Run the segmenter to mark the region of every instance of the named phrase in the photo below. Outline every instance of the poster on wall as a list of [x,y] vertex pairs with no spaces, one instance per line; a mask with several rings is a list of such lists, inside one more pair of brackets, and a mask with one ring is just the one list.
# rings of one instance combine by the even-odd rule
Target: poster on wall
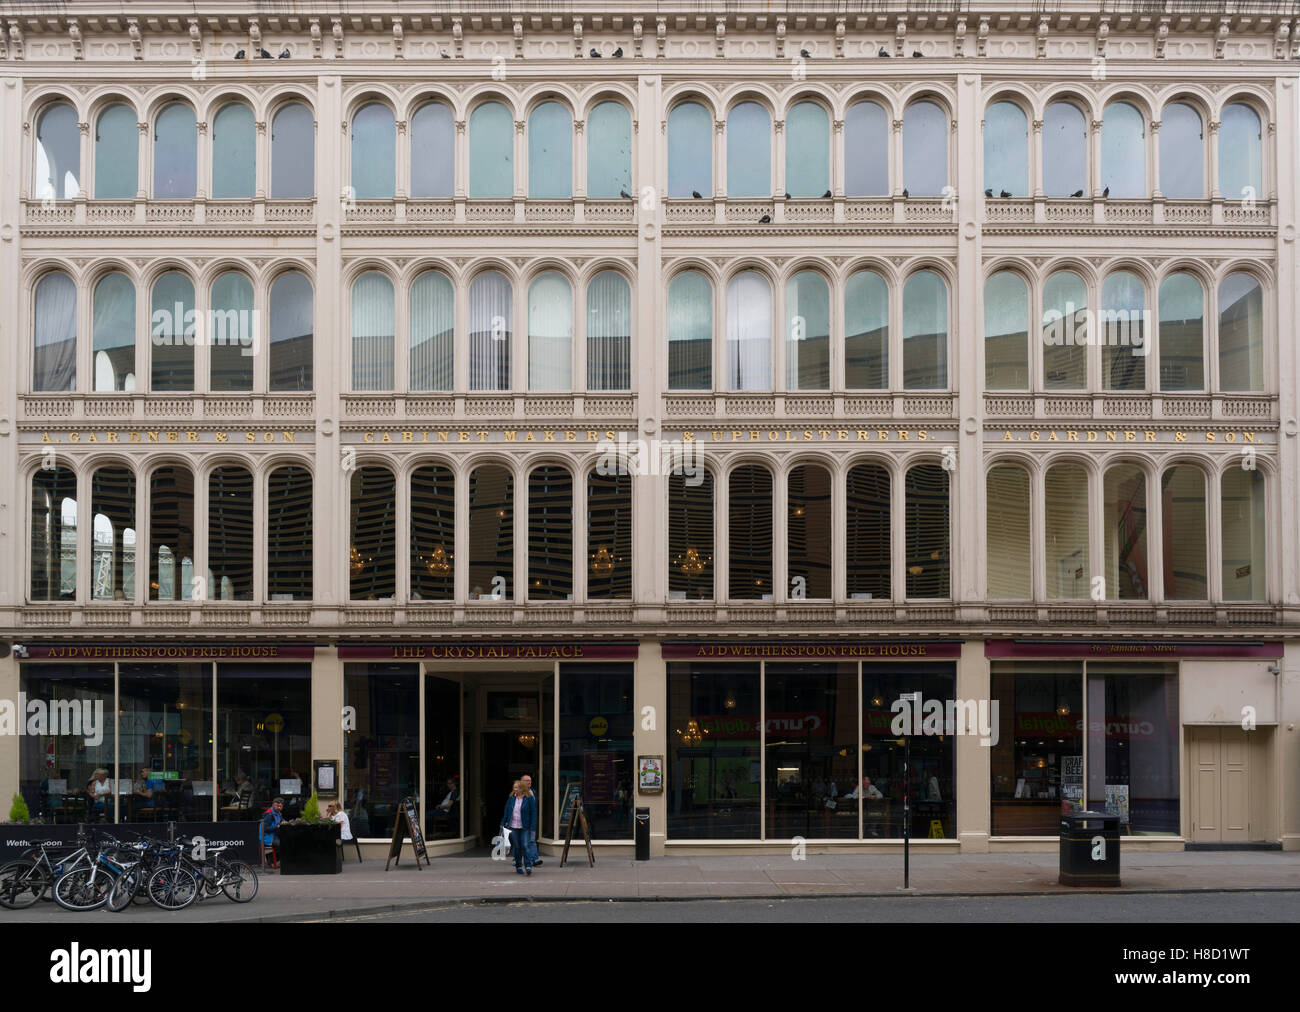
[[1063,806],[1067,803],[1076,811],[1083,809],[1083,755],[1063,755],[1061,759],[1061,795]]
[[639,756],[638,761],[638,788],[640,793],[656,793],[663,790],[663,756]]
[[1129,824],[1129,784],[1114,784],[1106,786],[1106,802],[1105,809],[1107,813],[1119,816],[1121,825]]
[[584,751],[583,800],[585,806],[611,804],[615,803],[616,783],[615,753],[610,752]]

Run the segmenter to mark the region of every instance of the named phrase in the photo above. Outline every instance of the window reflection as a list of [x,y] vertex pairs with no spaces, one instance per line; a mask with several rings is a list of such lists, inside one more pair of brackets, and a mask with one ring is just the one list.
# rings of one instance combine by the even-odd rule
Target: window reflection
[[587,596],[591,599],[613,598],[630,599],[632,595],[632,474],[601,474],[594,470],[587,475],[587,549],[588,555]]
[[412,664],[349,663],[344,665],[344,704],[354,709],[355,729],[345,731],[343,769],[343,801],[355,837],[390,840],[402,798],[417,796],[419,779],[419,665]]
[[1029,385],[1028,308],[1028,287],[1020,276],[1012,272],[1003,271],[995,274],[986,281],[984,295],[985,385],[988,390],[1027,390]]
[[91,480],[91,508],[94,530],[92,555],[91,600],[133,601],[135,593],[136,526],[135,517],[136,482],[134,474],[126,467],[108,466],[96,469]]
[[847,593],[850,600],[889,600],[891,596],[891,482],[888,470],[879,464],[858,464],[848,471],[846,482],[847,526]]
[[287,465],[272,471],[268,479],[268,597],[270,601],[310,600],[313,595],[313,484],[310,469],[300,465]]
[[632,835],[635,770],[633,748],[633,666],[629,664],[563,664],[560,669],[559,700],[559,795],[561,832],[567,831],[573,797],[579,796],[594,839],[627,839]]
[[815,465],[804,465],[792,469],[787,478],[787,551],[789,586],[788,597],[793,600],[806,599],[828,599],[833,595],[831,582],[832,530],[831,514],[832,506],[831,474],[826,468]]
[[694,479],[682,473],[669,474],[669,507],[668,530],[669,564],[669,599],[710,600],[714,598],[714,480],[711,472],[701,469]]
[[442,465],[432,464],[418,467],[411,475],[410,600],[451,600],[454,594],[455,518],[455,478],[450,468]]
[[767,468],[757,465],[743,465],[730,472],[728,493],[729,537],[728,597],[738,600],[772,600],[772,564],[773,546],[772,523],[772,474]]
[[254,527],[254,486],[252,474],[245,468],[232,465],[215,467],[209,479],[208,544],[208,580],[207,595],[210,600],[252,600]]
[[71,468],[57,467],[35,471],[32,478],[31,501],[31,576],[30,599],[36,601],[75,600],[76,591],[77,479]]
[[150,798],[132,792],[133,818],[163,821],[212,821],[217,785],[213,775],[213,685],[211,664],[119,664],[118,704],[120,736],[118,760],[119,792],[129,779],[152,793]]
[[949,472],[937,464],[915,465],[907,471],[905,483],[906,593],[907,598],[950,597]]
[[1162,530],[1176,535],[1167,538],[1164,553],[1164,597],[1173,600],[1208,600],[1206,484],[1204,471],[1192,465],[1179,465],[1165,470],[1161,483]]
[[194,599],[194,477],[188,468],[168,465],[155,469],[150,476],[149,514],[150,546],[149,558],[150,572],[149,601],[189,601]]
[[529,521],[528,538],[528,592],[530,600],[573,600],[573,481],[571,472],[562,466],[547,465],[532,469],[529,477],[528,500]]
[[1158,300],[1160,373],[1160,389],[1167,391],[1206,390],[1204,366],[1204,292],[1199,281],[1190,273],[1175,273],[1161,283]]
[[1224,471],[1221,479],[1222,555],[1223,594],[1225,600],[1264,600],[1266,596],[1266,534],[1265,483],[1261,471],[1233,467]]
[[504,466],[482,465],[471,472],[469,482],[469,572],[470,600],[509,600],[513,598],[514,544],[513,521],[513,476]]
[[1135,465],[1116,465],[1105,472],[1103,516],[1105,599],[1146,599],[1149,595],[1149,578],[1147,560],[1147,518],[1146,479],[1143,470]]
[[352,600],[391,601],[395,596],[396,564],[396,488],[392,472],[384,466],[368,465],[356,468],[351,477],[351,533],[348,562],[350,577],[350,596]]

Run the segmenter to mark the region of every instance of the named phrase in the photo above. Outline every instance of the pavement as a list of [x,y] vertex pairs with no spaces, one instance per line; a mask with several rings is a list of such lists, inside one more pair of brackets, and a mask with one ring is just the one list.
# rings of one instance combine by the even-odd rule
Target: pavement
[[1062,896],[1103,893],[1300,892],[1300,851],[1150,852],[1122,855],[1120,889],[1079,889],[1058,885],[1059,859],[1057,853],[912,854],[909,891],[904,892],[902,854],[809,855],[801,861],[787,856],[666,856],[639,863],[629,856],[596,855],[596,865],[590,868],[581,852],[561,867],[558,857],[547,857],[531,876],[516,876],[512,861],[493,860],[487,851],[437,858],[418,871],[409,856],[385,873],[383,861],[349,862],[337,876],[284,876],[268,870],[260,876],[258,894],[250,904],[234,904],[221,896],[176,913],[136,905],[120,915],[101,910],[79,916],[46,902],[24,911],[0,911],[0,922],[123,919],[135,921],[229,922],[315,920],[412,911],[461,902],[484,903],[630,901],[884,897]]

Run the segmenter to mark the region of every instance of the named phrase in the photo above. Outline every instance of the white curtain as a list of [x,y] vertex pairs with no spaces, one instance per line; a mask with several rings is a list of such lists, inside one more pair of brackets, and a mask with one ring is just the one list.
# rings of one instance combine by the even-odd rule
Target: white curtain
[[135,361],[135,289],[131,280],[121,273],[112,273],[101,279],[95,287],[93,301],[93,346],[95,354],[94,391],[121,391],[133,388]]
[[536,391],[567,391],[572,389],[572,294],[569,282],[556,272],[547,272],[535,278],[530,286],[528,298],[529,372],[528,390]]
[[353,389],[357,391],[392,390],[394,386],[394,354],[395,334],[393,286],[387,277],[377,272],[362,274],[354,283],[352,305],[353,333]]
[[587,292],[587,355],[588,367],[587,386],[589,390],[630,390],[630,288],[623,276],[611,271],[599,273],[589,284]]
[[75,283],[65,274],[56,273],[48,275],[41,280],[35,291],[35,342],[34,389],[38,391],[64,391],[74,389],[76,380],[76,320],[77,296]]
[[421,275],[412,286],[410,296],[410,390],[451,390],[453,386],[454,293],[451,283],[443,274],[430,271]]
[[728,388],[732,390],[772,390],[771,358],[772,302],[770,285],[762,275],[749,271],[737,275],[729,284],[727,295],[727,366]]
[[469,291],[469,329],[470,367],[469,386],[470,390],[509,390],[511,385],[510,371],[513,303],[511,282],[499,272],[488,272],[479,275],[472,281]]

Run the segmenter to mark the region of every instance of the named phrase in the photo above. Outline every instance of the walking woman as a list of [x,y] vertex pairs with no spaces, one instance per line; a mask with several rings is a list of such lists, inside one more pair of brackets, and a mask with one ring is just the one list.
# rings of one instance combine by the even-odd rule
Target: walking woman
[[512,795],[507,799],[501,825],[503,835],[506,830],[510,831],[511,846],[514,856],[517,874],[530,876],[532,872],[532,861],[528,851],[526,836],[526,831],[534,825],[536,816],[536,801],[529,793],[522,780],[516,780],[513,785]]

